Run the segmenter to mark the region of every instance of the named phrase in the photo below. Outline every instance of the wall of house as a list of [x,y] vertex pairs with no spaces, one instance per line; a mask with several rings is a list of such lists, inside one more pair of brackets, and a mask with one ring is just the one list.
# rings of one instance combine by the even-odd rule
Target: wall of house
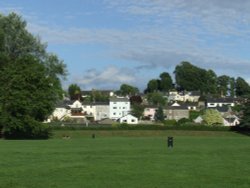
[[110,101],[109,104],[110,119],[115,119],[115,120],[120,118],[126,115],[130,112],[130,102],[128,101],[129,102],[121,101]]
[[165,111],[164,109],[164,114],[167,118],[169,120],[175,120],[177,121],[183,118],[189,118],[189,111],[187,110],[178,110],[170,109],[166,109]]
[[70,115],[70,110],[69,110],[65,108],[56,108],[53,113],[52,116],[52,117],[57,119],[60,120],[64,117],[68,115]]
[[97,121],[107,118],[109,118],[110,115],[109,110],[110,110],[109,105],[97,105],[96,104],[95,109],[94,119]]

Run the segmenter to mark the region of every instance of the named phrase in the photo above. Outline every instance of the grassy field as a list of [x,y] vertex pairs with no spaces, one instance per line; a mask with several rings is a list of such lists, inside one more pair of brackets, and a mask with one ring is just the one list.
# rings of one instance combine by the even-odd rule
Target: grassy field
[[[53,187],[64,188],[83,188],[88,187],[93,188],[97,187],[104,188],[132,188],[187,187],[198,188],[196,187],[226,188],[235,187],[246,188],[250,188],[250,138],[245,136],[230,132],[182,131],[56,131],[53,139],[32,141],[26,140],[0,140],[0,188],[48,188]],[[174,136],[174,149],[167,148],[167,136]],[[62,139],[62,135],[69,135],[71,139]],[[97,136],[95,139],[90,138],[93,133]]]

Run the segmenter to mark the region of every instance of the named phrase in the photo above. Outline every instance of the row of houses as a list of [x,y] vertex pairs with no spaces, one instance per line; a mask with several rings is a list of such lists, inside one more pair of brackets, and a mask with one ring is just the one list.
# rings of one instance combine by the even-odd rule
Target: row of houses
[[[115,96],[111,92],[110,98],[108,102],[81,102],[78,100],[73,101],[65,100],[58,104],[55,110],[49,120],[55,120],[63,121],[69,118],[78,121],[83,122],[89,119],[96,121],[103,121],[108,119],[112,121],[118,121],[122,123],[136,124],[140,121],[135,117],[130,115],[131,111],[131,106],[130,102],[129,97],[119,97]],[[219,111],[224,119],[224,125],[229,126],[235,125],[239,123],[239,118],[232,112],[231,107],[235,106],[235,99],[231,98],[209,99],[205,102],[203,101],[199,101],[198,93],[191,92],[178,94],[177,92],[170,92],[171,97],[169,99],[169,103],[163,110],[165,118],[169,120],[175,120],[177,121],[183,118],[188,118],[191,110],[198,111],[204,108],[210,108]],[[154,121],[156,112],[158,108],[158,106],[144,104],[144,108],[143,117],[144,120]],[[199,124],[202,120],[201,117],[194,121]]]
[[111,96],[109,102],[82,102],[78,100],[73,101],[65,100],[59,103],[56,108],[52,115],[49,117],[49,121],[54,120],[64,121],[70,118],[78,122],[84,122],[90,119],[94,121],[100,121],[105,119],[109,119],[114,121],[118,121],[132,124],[136,124],[138,123],[138,119],[130,114],[131,108],[129,98],[125,97],[121,97]]

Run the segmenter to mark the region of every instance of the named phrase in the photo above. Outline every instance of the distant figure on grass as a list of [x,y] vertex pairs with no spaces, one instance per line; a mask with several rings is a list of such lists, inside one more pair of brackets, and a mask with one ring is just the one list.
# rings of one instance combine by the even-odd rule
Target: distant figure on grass
[[63,135],[62,139],[63,138],[64,139],[68,139],[72,138],[68,135]]

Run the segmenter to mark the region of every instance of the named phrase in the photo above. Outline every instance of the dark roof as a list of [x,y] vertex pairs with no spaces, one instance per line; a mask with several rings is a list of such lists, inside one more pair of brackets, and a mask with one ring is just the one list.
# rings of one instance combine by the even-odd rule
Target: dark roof
[[68,108],[71,103],[72,102],[68,100],[64,100],[62,101],[58,101],[56,105],[54,106],[57,108]]
[[114,97],[110,97],[110,102],[129,102],[129,99],[127,98],[120,98]]
[[224,113],[229,111],[229,106],[225,105],[221,106],[222,107],[219,106],[210,108],[212,107],[208,108],[210,109],[213,109],[218,111]]
[[167,109],[172,110],[188,110],[188,109],[187,105],[183,104],[184,105],[176,106],[167,106],[166,109],[169,110]]
[[82,102],[82,105],[89,105],[93,106],[100,105],[109,105],[109,102]]
[[209,98],[208,97],[207,102],[212,103],[233,103],[234,102],[234,98],[230,98],[228,97],[226,98]]

